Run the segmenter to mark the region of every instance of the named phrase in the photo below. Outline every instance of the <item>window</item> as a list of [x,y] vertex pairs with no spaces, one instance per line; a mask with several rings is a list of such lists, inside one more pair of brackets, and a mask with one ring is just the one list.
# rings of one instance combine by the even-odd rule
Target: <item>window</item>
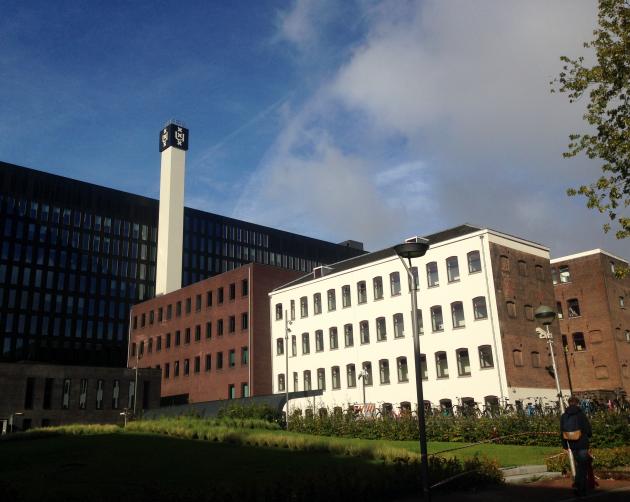
[[[24,409],[33,409],[33,399],[35,383],[35,379],[29,376],[26,380],[26,384],[24,404]],[[82,382],[82,390],[83,388],[83,379]],[[86,388],[87,386],[87,379],[86,382]],[[82,408],[86,408],[83,405]]]
[[361,321],[359,325],[360,327],[360,343],[363,344],[367,344],[370,342],[369,331],[369,325],[368,321]]
[[469,376],[471,373],[469,353],[467,349],[461,349],[456,350],[457,359],[458,375],[461,376]]
[[394,272],[390,274],[390,282],[391,296],[395,296],[400,295],[401,291],[400,276],[399,272]]
[[559,276],[561,284],[562,283],[566,283],[571,282],[571,277],[569,267],[565,265],[566,266],[562,266],[558,267]]
[[448,364],[446,352],[441,351],[435,353],[436,369],[437,374],[437,378],[448,378],[449,375],[448,370]]
[[353,328],[352,324],[348,324],[344,325],[344,335],[345,347],[349,347],[353,346]]
[[621,308],[625,308],[625,301],[624,296],[619,296],[619,307]]
[[223,369],[223,352],[217,352],[216,357],[216,366],[217,370],[222,369]]
[[443,323],[442,309],[441,306],[432,306],[431,309],[432,329],[434,332],[443,331],[444,328]]
[[248,279],[243,279],[241,282],[241,296],[247,296],[248,294]]
[[340,370],[339,366],[334,366],[331,368],[332,384],[332,388],[335,389],[339,389],[340,387]]
[[284,340],[281,338],[277,338],[276,343],[276,354],[279,355],[283,355],[284,353]]
[[534,311],[532,306],[530,305],[526,305],[524,306],[525,318],[528,320],[534,320]]
[[408,366],[406,357],[398,357],[396,361],[397,361],[397,366],[398,382],[408,382]]
[[278,375],[278,391],[280,392],[284,392],[285,390],[285,376],[283,373]]
[[[411,275],[413,276],[413,282],[415,282],[415,290],[419,290],[419,277],[418,268],[414,266],[410,268]],[[409,277],[408,273],[408,278],[409,292],[414,291],[414,285]]]
[[313,295],[314,315],[316,315],[321,314],[322,310],[321,296],[320,292]]
[[347,386],[348,388],[352,388],[356,387],[356,372],[355,365],[353,364],[349,364],[346,366],[347,380]]
[[168,333],[166,335],[166,342],[165,340],[166,349],[169,349],[171,346],[171,335],[172,334]]
[[383,277],[379,276],[373,278],[373,290],[374,300],[378,300],[383,298],[383,285],[382,278]]
[[[117,410],[119,406],[120,384],[119,380],[114,380],[113,382],[112,393],[112,408]],[[168,372],[166,367],[165,370],[165,378],[168,378]]]
[[420,371],[421,377],[424,381],[428,379],[428,369],[426,355],[424,354],[420,354]]
[[427,281],[429,287],[435,287],[439,286],[439,277],[438,273],[437,262],[431,262],[426,265]]
[[182,305],[181,301],[178,301],[176,304],[176,317],[180,317],[182,312]]
[[396,313],[398,314],[394,314],[393,318],[394,330],[394,336],[395,338],[399,338],[404,337],[404,321],[403,314],[401,313]]
[[513,361],[515,366],[519,367],[523,366],[523,364],[522,351],[517,349],[516,349],[514,350],[513,351]]
[[218,336],[222,336],[224,333],[224,323],[223,319],[218,319],[216,322],[216,328],[217,334]]
[[380,317],[376,319],[376,327],[377,341],[384,341],[387,339],[386,328],[386,321],[384,317]]
[[177,330],[175,334],[175,346],[179,346],[181,343],[181,334],[179,330]]
[[559,280],[558,271],[556,268],[552,268],[551,271],[552,281],[554,285],[557,284],[558,284]]
[[241,365],[246,366],[244,365],[248,365],[249,359],[249,352],[248,347],[241,347]]
[[568,316],[569,318],[574,317],[578,317],[582,314],[580,314],[579,300],[574,298],[572,299],[567,300],[567,304]]
[[447,276],[448,282],[455,282],[460,280],[460,275],[459,271],[458,260],[456,256],[453,256],[446,259],[447,272]]
[[357,284],[357,302],[358,304],[362,304],[367,302],[367,293],[366,282],[364,281],[359,281]]
[[332,311],[336,310],[336,299],[335,290],[331,289],[327,291],[327,301],[328,311]]
[[468,267],[469,273],[481,272],[481,266],[480,255],[479,251],[472,251],[467,254]]
[[293,357],[297,356],[297,344],[296,335],[292,335],[291,340],[291,345],[292,343],[291,350],[291,354]]
[[379,368],[380,384],[388,384],[390,383],[390,379],[389,362],[387,359],[383,359],[379,361]]
[[304,389],[306,391],[310,391],[312,387],[311,386],[311,371],[306,369],[303,373]]
[[191,332],[190,328],[186,328],[185,331],[185,338],[184,342],[185,344],[189,344],[191,340]]
[[532,367],[536,368],[540,367],[540,353],[536,351],[532,351],[531,354],[531,361]]
[[230,349],[228,355],[228,361],[229,367],[235,367],[236,363],[236,358],[235,349]]
[[229,299],[230,301],[235,300],[236,294],[236,285],[235,283],[231,283],[229,286]]
[[290,302],[290,318],[291,320],[295,320],[295,302],[296,301],[292,300]]
[[475,319],[486,319],[487,315],[486,302],[485,297],[477,297],[473,299],[473,310]]
[[322,352],[324,349],[324,347],[323,330],[316,330],[315,332],[316,352]]
[[462,302],[453,302],[451,305],[452,318],[453,328],[461,328],[465,326],[464,310]]
[[310,337],[309,333],[306,332],[302,334],[302,353],[305,354],[309,354],[310,352]]
[[200,356],[195,356],[194,361],[194,373],[199,373],[200,371]]
[[424,334],[423,322],[423,318],[422,311],[419,309],[416,310],[417,332],[418,330],[417,335],[421,335]]
[[351,294],[350,287],[349,285],[346,285],[342,286],[342,306],[345,308],[351,306]]
[[243,312],[241,315],[241,329],[244,330],[248,329],[248,312]]
[[201,299],[201,294],[197,294],[195,298],[195,309],[196,311],[200,311],[201,309],[202,300]]
[[190,362],[188,358],[186,359],[184,359],[184,374],[185,376],[189,375],[190,369]]
[[211,307],[213,302],[213,295],[212,291],[208,291],[206,294],[206,307]]
[[339,337],[337,333],[337,328],[329,328],[328,333],[328,335],[330,350],[338,349],[339,347]]
[[505,255],[501,255],[500,258],[500,270],[503,272],[509,273],[510,271],[510,264],[509,257]]
[[206,354],[205,357],[205,371],[210,371],[211,369],[211,354]]
[[586,350],[586,346],[584,336],[584,334],[580,332],[577,332],[572,334],[573,343],[575,351],[582,351]]
[[235,399],[236,397],[236,392],[235,385],[233,384],[228,384],[228,399]]
[[480,368],[493,368],[494,366],[491,345],[483,345],[478,348],[479,352]]
[[325,376],[325,370],[324,368],[320,368],[318,369],[317,370],[317,380],[318,390],[324,390],[326,389]]
[[300,313],[302,318],[307,317],[308,317],[308,301],[307,297],[301,297],[300,300]]
[[516,318],[516,307],[514,302],[512,301],[507,301],[506,304],[507,312],[508,316],[512,318]]
[[518,272],[520,276],[522,276],[526,277],[527,275],[527,263],[523,260],[518,260]]
[[556,310],[558,319],[563,319],[563,313],[562,304],[559,300],[557,303],[556,301]]
[[367,361],[366,361],[362,363],[362,371],[358,378],[363,378],[363,382],[365,386],[370,386],[373,384],[372,373],[372,367],[371,362]]
[[219,304],[223,304],[224,300],[224,289],[223,287],[219,287],[217,291],[217,303]]
[[283,317],[282,305],[283,304],[279,303],[275,305],[275,319],[277,320],[281,320]]

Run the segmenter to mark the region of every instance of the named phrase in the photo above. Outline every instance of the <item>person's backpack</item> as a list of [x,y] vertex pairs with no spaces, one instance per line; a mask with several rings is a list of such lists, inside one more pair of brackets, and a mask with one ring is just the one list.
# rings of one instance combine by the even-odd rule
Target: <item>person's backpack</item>
[[563,439],[570,441],[575,441],[579,440],[581,436],[581,432],[578,419],[578,413],[570,415],[565,415],[562,426],[562,435]]

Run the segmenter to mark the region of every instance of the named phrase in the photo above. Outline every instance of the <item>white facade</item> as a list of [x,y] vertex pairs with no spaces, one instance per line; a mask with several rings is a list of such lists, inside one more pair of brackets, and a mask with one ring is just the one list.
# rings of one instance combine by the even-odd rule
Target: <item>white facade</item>
[[[334,265],[325,276],[306,280],[302,279],[270,293],[272,336],[272,364],[274,393],[283,393],[288,383],[290,391],[308,390],[308,372],[312,389],[325,388],[323,395],[309,401],[292,399],[291,407],[323,406],[330,407],[363,403],[363,382],[358,378],[362,368],[371,366],[371,380],[365,388],[365,402],[375,404],[408,402],[416,406],[415,372],[411,331],[411,302],[407,274],[402,263],[393,251],[373,253],[372,260],[363,256],[347,263],[364,262],[355,266]],[[421,354],[425,355],[424,399],[436,407],[446,398],[454,405],[460,404],[460,398],[471,398],[482,404],[486,397],[521,399],[531,396],[554,396],[553,389],[511,389],[507,387],[489,248],[489,241],[548,258],[548,250],[538,245],[488,230],[482,230],[431,245],[426,256],[411,260],[419,275],[418,308],[421,312],[423,329],[419,338]],[[284,347],[286,310],[291,320],[288,347]],[[328,304],[329,291],[334,291],[336,305],[333,310]],[[344,290],[349,288],[351,305],[344,306]],[[316,313],[315,296],[321,295],[321,312]],[[285,377],[285,353],[289,349],[288,367],[289,379]],[[337,329],[337,349],[331,341],[331,332]],[[352,343],[345,338],[348,325],[352,327]],[[374,284],[382,279],[382,298]],[[430,272],[437,266],[437,283],[428,284],[436,276]],[[379,324],[385,326],[385,335],[378,331]],[[401,317],[404,328],[398,332]],[[365,283],[365,298],[360,298]],[[295,354],[291,348],[295,336]],[[438,312],[441,307],[442,319],[440,323]],[[369,337],[364,334],[367,324]],[[293,303],[295,315],[291,315]]]
[[182,280],[183,230],[184,205],[185,151],[174,147],[167,147],[161,154],[160,198],[159,209],[159,222],[156,281],[156,295],[165,294],[181,288]]

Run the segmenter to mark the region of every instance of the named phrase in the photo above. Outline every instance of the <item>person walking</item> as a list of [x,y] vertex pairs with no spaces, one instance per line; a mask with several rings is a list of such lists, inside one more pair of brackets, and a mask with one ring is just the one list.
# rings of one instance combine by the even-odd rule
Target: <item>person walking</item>
[[562,445],[565,451],[571,450],[576,464],[576,471],[574,485],[578,496],[585,496],[587,489],[587,473],[589,458],[588,447],[589,449],[589,439],[592,434],[590,422],[580,407],[578,398],[571,396],[568,401],[569,405],[566,410],[562,415],[560,421],[560,425]]

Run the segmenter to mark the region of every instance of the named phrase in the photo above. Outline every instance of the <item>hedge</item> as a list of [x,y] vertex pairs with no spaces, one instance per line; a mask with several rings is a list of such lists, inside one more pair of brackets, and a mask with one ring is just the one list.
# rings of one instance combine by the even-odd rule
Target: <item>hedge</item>
[[[593,469],[598,470],[617,469],[615,468],[630,466],[630,446],[621,446],[621,447],[602,449],[592,449],[591,454],[593,457]],[[549,471],[560,472],[569,472],[569,462],[567,454],[563,453],[547,458],[546,464]]]

